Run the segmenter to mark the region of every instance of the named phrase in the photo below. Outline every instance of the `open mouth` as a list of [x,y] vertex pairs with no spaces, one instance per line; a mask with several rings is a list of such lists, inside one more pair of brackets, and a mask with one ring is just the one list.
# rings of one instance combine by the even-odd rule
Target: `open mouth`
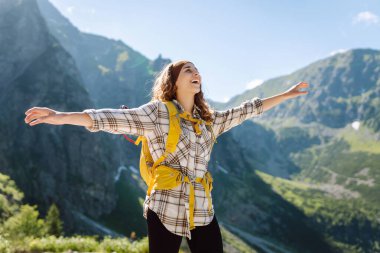
[[199,84],[199,81],[197,80],[193,80],[192,83],[195,84]]

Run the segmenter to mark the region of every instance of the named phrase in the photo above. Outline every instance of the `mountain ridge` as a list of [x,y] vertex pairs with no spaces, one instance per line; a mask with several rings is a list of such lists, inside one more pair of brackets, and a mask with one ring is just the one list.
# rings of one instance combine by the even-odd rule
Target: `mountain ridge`
[[[32,202],[47,203],[65,193],[61,207],[69,211],[77,206],[81,214],[123,234],[139,228],[138,234],[144,233],[144,221],[138,208],[145,192],[140,186],[138,177],[122,175],[115,184],[114,176],[120,166],[137,166],[139,151],[126,143],[120,136],[100,133],[95,136],[82,135],[83,129],[70,126],[52,128],[42,125],[35,129],[31,135],[18,127],[22,119],[18,105],[23,108],[42,104],[63,111],[81,110],[86,107],[117,107],[122,103],[132,107],[146,101],[150,79],[169,60],[158,57],[154,62],[138,54],[134,60],[124,43],[107,40],[101,36],[85,34],[86,39],[96,39],[92,41],[82,40],[82,44],[92,46],[86,51],[77,45],[65,45],[78,53],[72,57],[70,51],[61,46],[58,39],[34,61],[19,75],[13,73],[14,80],[0,102],[3,108],[13,108],[3,113],[12,120],[0,123],[0,135],[12,140],[19,135],[13,147],[7,140],[2,150],[12,147],[13,151],[0,159],[8,172],[13,168],[12,174],[23,186]],[[348,244],[357,231],[364,231],[368,242],[361,238],[355,241],[364,250],[369,250],[372,244],[376,244],[376,237],[370,238],[365,225],[356,230],[357,221],[373,225],[376,232],[376,224],[369,220],[351,219],[356,214],[341,213],[342,209],[316,212],[315,216],[309,217],[307,210],[298,210],[297,202],[304,196],[308,197],[309,192],[300,194],[296,187],[279,193],[275,190],[289,187],[289,181],[262,180],[255,172],[262,171],[287,180],[304,180],[314,184],[328,182],[334,180],[331,172],[336,173],[336,183],[352,192],[367,193],[369,198],[365,201],[376,203],[374,189],[367,185],[358,185],[372,177],[377,184],[376,157],[358,152],[350,153],[349,149],[363,151],[358,143],[359,136],[349,129],[343,133],[341,126],[348,126],[358,115],[361,92],[353,93],[351,87],[342,90],[342,97],[328,95],[340,87],[338,82],[330,82],[326,88],[316,91],[316,96],[302,97],[281,104],[261,117],[249,120],[221,137],[214,149],[209,168],[215,177],[214,195],[216,210],[222,221],[238,224],[239,229],[258,237],[262,237],[294,252],[332,252],[333,248],[326,236]],[[322,69],[310,69],[311,64],[291,76],[286,81],[287,76],[274,78],[265,93],[283,90],[290,82],[311,75],[316,80],[329,80],[333,77],[341,81],[341,87],[345,87],[343,81],[355,76],[356,68],[342,68],[338,66],[352,66],[346,64],[347,55],[337,57],[342,61]],[[376,106],[376,59],[367,54],[360,54],[365,57],[350,57],[356,61],[362,59],[362,66],[367,66],[366,74],[370,80],[367,99],[371,102],[362,107],[362,114],[368,118],[377,113]],[[330,224],[332,215],[343,216],[344,227],[340,229],[339,224]],[[87,232],[92,230],[76,219],[78,227],[73,227],[77,231]],[[107,51],[99,56],[90,50],[104,47]],[[366,162],[368,170],[357,166],[358,161]],[[344,176],[361,180],[346,183]],[[64,31],[74,31],[74,35],[81,36],[75,27]],[[39,194],[43,188],[48,189],[41,198]],[[45,163],[40,162],[45,157],[51,158]],[[352,114],[341,118],[337,116],[347,113]],[[80,59],[79,51],[83,53],[85,59]],[[340,102],[351,107],[339,107]],[[68,186],[73,188],[70,192],[64,191]],[[55,30],[51,23],[48,32]],[[106,84],[110,85],[109,90],[103,90]],[[38,94],[31,95],[33,90],[39,90]],[[111,225],[119,222],[119,229]],[[289,196],[297,195],[294,202]],[[310,249],[310,245],[316,245],[320,247]],[[138,68],[132,68],[136,64],[140,64]],[[339,157],[339,161],[334,161],[334,157]],[[144,88],[139,80],[146,84]],[[107,217],[107,213],[116,215]],[[308,103],[307,109],[302,107]],[[278,189],[278,181],[282,184]],[[64,190],[56,192],[56,188]],[[318,201],[312,203],[319,205]]]

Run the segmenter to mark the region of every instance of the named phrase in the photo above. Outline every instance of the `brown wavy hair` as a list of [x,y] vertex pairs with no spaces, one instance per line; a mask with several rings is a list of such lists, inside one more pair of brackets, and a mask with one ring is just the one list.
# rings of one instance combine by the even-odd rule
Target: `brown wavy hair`
[[[156,100],[165,101],[170,101],[174,99],[177,99],[176,96],[177,87],[173,84],[171,80],[171,75],[173,66],[173,62],[164,67],[156,76],[152,90],[152,101]],[[209,105],[204,98],[204,94],[202,90],[195,95],[194,100],[195,105],[200,108],[200,115],[203,120],[208,121],[212,120],[213,109]]]

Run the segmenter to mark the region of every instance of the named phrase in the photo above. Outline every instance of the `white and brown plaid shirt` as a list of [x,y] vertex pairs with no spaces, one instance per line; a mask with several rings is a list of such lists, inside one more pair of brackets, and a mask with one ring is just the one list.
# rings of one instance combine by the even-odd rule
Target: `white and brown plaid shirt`
[[[240,124],[245,120],[254,116],[260,116],[263,112],[263,104],[260,98],[256,97],[244,102],[239,106],[223,111],[214,111],[212,128],[207,127],[203,124],[199,125],[202,132],[199,136],[194,131],[192,122],[181,119],[181,126],[182,132],[175,152],[169,155],[162,164],[179,170],[185,175],[192,177],[203,177],[207,170],[212,148],[214,141],[211,133],[212,129],[215,138],[232,128]],[[116,134],[123,134],[142,135],[147,138],[150,151],[153,159],[157,160],[164,152],[169,129],[169,122],[168,111],[164,103],[160,101],[152,101],[137,108],[127,109],[87,109],[83,111],[89,115],[93,121],[92,127],[86,127],[90,132],[104,131]],[[189,198],[190,188],[187,183],[183,183],[177,187],[169,190],[153,190],[150,196],[145,198],[143,215],[146,219],[148,207],[154,211],[167,229],[177,235],[191,237],[189,222]],[[195,195],[194,214],[194,226],[205,226],[212,221],[214,214],[214,208],[208,213],[208,201],[202,184],[194,182]],[[173,100],[180,114],[185,110],[177,100]],[[194,105],[193,117],[200,119],[199,108]]]

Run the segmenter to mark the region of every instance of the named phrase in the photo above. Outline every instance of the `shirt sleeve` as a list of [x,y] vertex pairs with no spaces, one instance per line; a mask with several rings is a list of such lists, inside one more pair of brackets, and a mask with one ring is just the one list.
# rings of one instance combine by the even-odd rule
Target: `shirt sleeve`
[[250,117],[258,116],[262,115],[263,111],[263,103],[261,98],[256,97],[252,99],[244,101],[241,105],[224,111],[214,111],[213,130],[216,137],[224,133],[234,127],[240,124],[247,119],[252,118]]
[[82,111],[82,112],[86,113],[91,117],[93,124],[91,127],[85,127],[88,131],[93,132],[103,131],[115,134],[128,134],[140,136],[141,135],[146,135],[155,128],[155,124],[157,120],[158,116],[158,101],[152,101],[137,108],[125,109],[113,109],[109,108],[94,110],[96,109],[87,109]]

